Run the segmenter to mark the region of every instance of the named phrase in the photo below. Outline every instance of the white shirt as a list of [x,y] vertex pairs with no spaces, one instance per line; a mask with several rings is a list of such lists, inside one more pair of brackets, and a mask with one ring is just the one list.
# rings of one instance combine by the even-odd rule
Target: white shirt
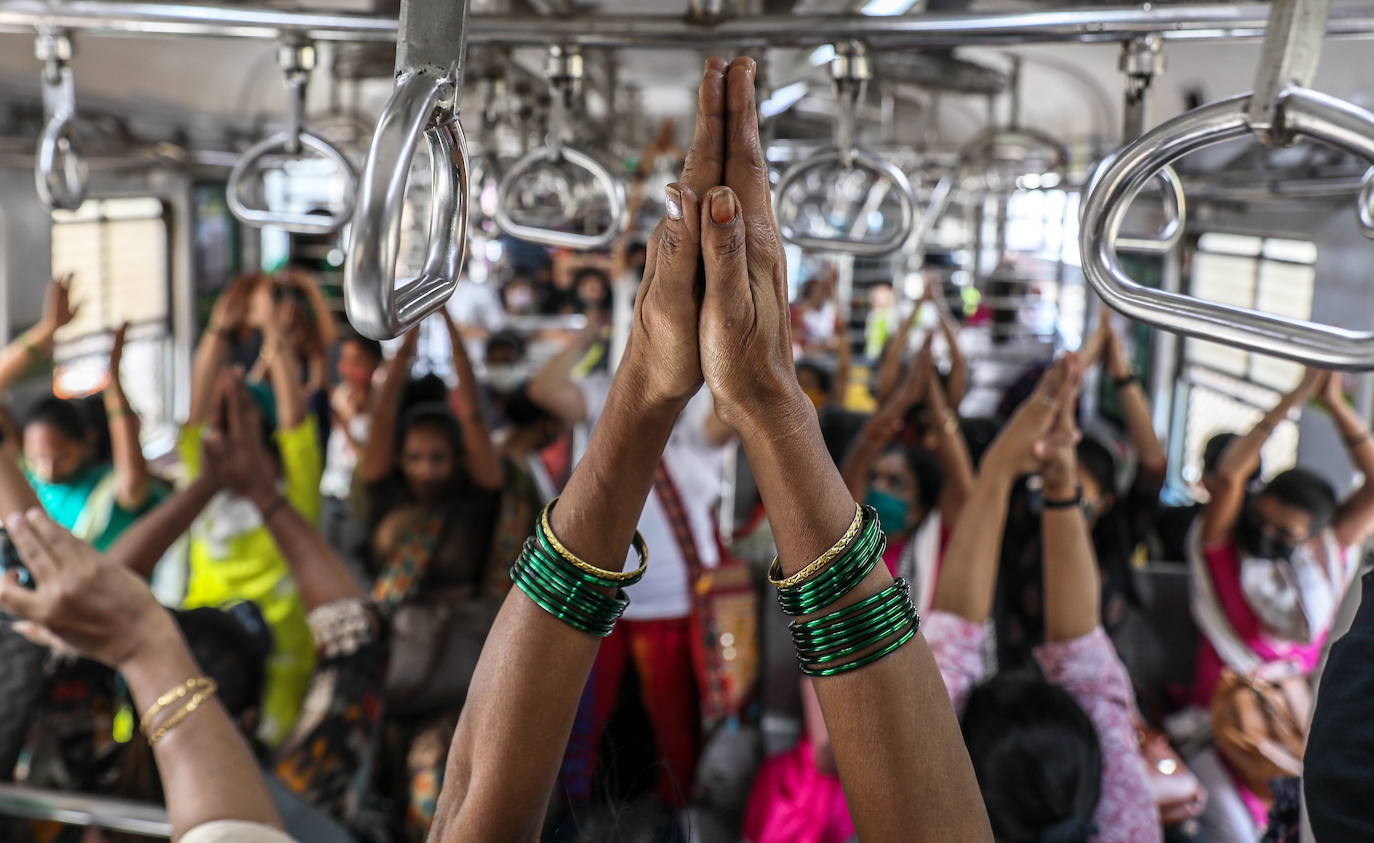
[[499,294],[494,283],[478,283],[465,278],[455,289],[448,303],[449,313],[458,325],[478,327],[489,331],[500,330],[505,324],[506,316]]
[[[353,478],[359,456],[344,430],[335,430],[329,438],[326,453],[326,460],[321,482],[321,492],[326,496],[347,501],[351,495]],[[361,445],[366,445],[370,424],[369,416],[360,413],[348,423],[348,433]]]
[[[726,446],[713,446],[706,438],[705,425],[714,407],[710,392],[703,387],[691,400],[677,421],[663,455],[691,527],[701,564],[707,568],[717,567],[720,561],[713,516],[719,497]],[[632,620],[655,620],[686,617],[691,609],[688,568],[657,490],[651,490],[637,527],[649,549],[649,567],[643,579],[627,591],[631,601],[623,616]],[[580,383],[587,409],[586,430],[591,431],[603,411],[610,389],[610,377],[596,373]],[[579,437],[576,454],[579,460],[586,449],[588,436]]]

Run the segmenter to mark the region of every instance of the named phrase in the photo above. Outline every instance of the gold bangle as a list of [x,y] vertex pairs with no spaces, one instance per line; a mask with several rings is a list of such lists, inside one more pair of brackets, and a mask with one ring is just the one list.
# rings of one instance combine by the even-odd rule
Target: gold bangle
[[559,499],[555,497],[544,509],[541,515],[541,527],[550,544],[563,559],[584,572],[597,577],[616,582],[627,582],[639,579],[647,569],[648,559],[648,550],[637,530],[633,542],[642,549],[642,561],[640,567],[633,571],[609,571],[596,567],[576,556],[556,537],[551,527],[550,514]]
[[814,561],[795,574],[781,580],[769,578],[772,585],[779,589],[796,587],[814,577],[837,557],[850,545],[862,526],[863,507],[856,503],[853,522],[839,541]]
[[951,410],[946,411],[944,428],[947,434],[954,434],[959,431],[960,423],[958,414]]
[[217,691],[217,684],[212,680],[207,680],[208,686],[194,695],[185,706],[174,714],[155,732],[147,737],[147,741],[150,747],[154,746],[169,733],[183,722],[206,702],[213,698]]
[[192,678],[162,695],[151,705],[141,717],[140,722],[146,724],[174,702],[185,697],[191,692],[214,684],[212,679],[202,676]]

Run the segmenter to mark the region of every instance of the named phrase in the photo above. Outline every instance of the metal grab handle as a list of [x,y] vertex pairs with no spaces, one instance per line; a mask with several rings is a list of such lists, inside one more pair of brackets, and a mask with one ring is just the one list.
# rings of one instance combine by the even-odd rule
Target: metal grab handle
[[1359,226],[1362,234],[1367,238],[1374,239],[1374,167],[1365,172],[1358,198]]
[[1116,248],[1121,251],[1145,254],[1165,254],[1172,250],[1182,239],[1186,220],[1186,199],[1181,179],[1170,165],[1158,170],[1155,176],[1162,188],[1161,198],[1164,207],[1163,212],[1166,221],[1156,234],[1148,236],[1143,235],[1131,236],[1118,234],[1115,240]]
[[[604,166],[589,155],[569,147],[554,148],[542,147],[527,154],[512,165],[501,178],[498,190],[494,219],[501,230],[513,237],[542,245],[575,250],[591,250],[603,248],[615,242],[624,232],[628,224],[627,202],[623,183],[614,177]],[[608,198],[611,221],[605,230],[596,235],[585,235],[519,224],[511,217],[508,209],[518,179],[537,165],[544,162],[555,163],[563,160],[588,172]]]
[[[1374,331],[1356,331],[1298,320],[1147,287],[1127,276],[1116,254],[1115,238],[1131,199],[1160,168],[1194,151],[1253,133],[1249,94],[1206,105],[1158,126],[1111,157],[1084,197],[1080,233],[1080,246],[1085,277],[1108,305],[1130,317],[1163,329],[1326,368],[1374,369]],[[1305,88],[1290,86],[1279,99],[1285,131],[1314,139],[1374,161],[1374,115],[1349,103]]]
[[[315,62],[314,47],[306,41],[288,40],[279,47],[279,61],[286,78],[289,96],[286,128],[255,144],[242,154],[231,169],[226,189],[230,210],[239,221],[253,227],[274,226],[297,234],[326,234],[336,231],[348,222],[352,215],[358,180],[356,169],[340,150],[321,136],[303,129],[308,81]],[[289,156],[300,156],[306,149],[331,162],[345,180],[343,205],[331,214],[307,214],[253,208],[244,188],[257,178],[259,162],[269,154],[279,151]]]
[[[457,286],[466,249],[469,200],[467,145],[456,111],[459,84],[462,79],[469,0],[401,0],[396,65],[397,83],[378,121],[362,176],[345,267],[344,295],[347,317],[360,334],[379,340],[397,337],[444,304]],[[421,134],[429,144],[432,189],[426,259],[420,275],[397,286],[394,272],[399,254],[402,214],[411,163]]]
[[63,31],[44,30],[39,33],[35,49],[36,56],[45,63],[42,75],[42,96],[45,124],[39,140],[35,173],[36,190],[42,203],[50,210],[74,211],[83,203],[87,192],[88,168],[80,153],[75,130],[75,106],[74,81],[69,63],[73,51],[70,37]]
[[[782,237],[789,242],[804,248],[867,256],[882,256],[901,248],[911,236],[915,228],[916,216],[916,199],[909,180],[903,172],[890,162],[861,149],[851,148],[848,156],[843,155],[839,149],[832,147],[792,166],[783,174],[774,193],[774,207]],[[844,237],[824,237],[807,234],[796,229],[794,220],[786,218],[783,212],[783,200],[788,189],[807,173],[813,170],[834,167],[843,168],[846,156],[850,159],[853,168],[867,170],[875,174],[877,178],[870,193],[884,183],[897,195],[899,203],[899,221],[893,232],[883,240],[867,240]]]
[[[274,134],[252,146],[239,157],[230,172],[226,189],[229,209],[240,222],[258,228],[269,226],[300,234],[326,234],[336,231],[347,223],[352,216],[358,183],[358,174],[352,163],[336,146],[313,132],[301,131],[294,135],[287,130]],[[297,213],[253,208],[244,190],[257,178],[259,162],[270,154],[279,151],[293,156],[303,150],[308,150],[331,162],[345,180],[342,206],[331,214]]]
[[[466,139],[456,118],[437,125],[427,126],[437,103],[452,95],[452,87],[446,79],[416,75],[401,80],[383,111],[364,168],[345,272],[345,307],[350,323],[361,333],[374,339],[389,339],[399,335],[442,305],[455,290],[466,246],[469,207]],[[422,133],[428,144],[431,161],[432,194],[426,259],[420,275],[397,286],[393,280],[399,251],[402,214],[411,162]]]

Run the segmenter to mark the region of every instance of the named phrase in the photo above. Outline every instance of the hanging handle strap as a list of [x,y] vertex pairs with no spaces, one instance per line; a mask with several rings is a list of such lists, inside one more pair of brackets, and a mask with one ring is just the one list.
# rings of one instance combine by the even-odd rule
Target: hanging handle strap
[[74,52],[71,37],[65,30],[44,29],[39,32],[35,46],[36,57],[44,64],[42,74],[42,98],[44,110],[44,127],[39,139],[35,176],[36,188],[40,199],[49,210],[75,211],[84,201],[87,190],[88,168],[80,152],[75,130],[75,100],[73,75],[69,64]]

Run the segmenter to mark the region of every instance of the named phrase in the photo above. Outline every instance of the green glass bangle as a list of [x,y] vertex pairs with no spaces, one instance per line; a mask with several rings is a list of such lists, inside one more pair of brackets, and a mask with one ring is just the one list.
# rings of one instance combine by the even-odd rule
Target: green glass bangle
[[604,594],[571,577],[558,566],[531,553],[529,544],[510,570],[511,581],[528,597],[543,609],[576,629],[602,637],[608,636],[629,601],[622,589],[613,596]]
[[920,622],[916,622],[898,639],[881,649],[851,662],[828,668],[814,669],[805,665],[801,666],[802,674],[813,677],[826,677],[836,675],[867,666],[891,654],[911,640],[917,633]]
[[770,582],[774,583],[779,595],[785,595],[790,601],[801,595],[812,593],[814,589],[833,580],[854,563],[856,557],[861,557],[865,550],[871,549],[873,543],[881,533],[878,523],[876,511],[869,507],[859,507],[860,528],[852,539],[827,567],[803,582],[789,586],[777,585],[783,578],[780,558],[775,557],[769,568],[768,575]]
[[556,618],[577,630],[601,637],[607,637],[613,630],[618,614],[599,623],[588,619],[581,613],[554,597],[547,596],[547,592],[541,589],[538,584],[522,576],[513,576],[512,581],[530,600]]
[[608,588],[617,589],[622,586],[612,583],[608,583],[600,578],[568,565],[563,558],[549,553],[544,546],[532,539],[528,539],[523,553],[557,573],[560,579],[571,583],[575,582],[597,588]]
[[886,550],[886,538],[877,527],[875,518],[874,522],[866,527],[860,539],[852,549],[836,562],[834,566],[815,579],[793,589],[779,589],[777,595],[779,604],[785,613],[794,616],[811,614],[824,608],[847,594],[870,574]]
[[858,624],[846,627],[833,634],[825,636],[814,636],[804,641],[795,641],[798,656],[809,662],[831,661],[836,654],[842,655],[866,648],[896,632],[903,622],[909,619],[909,603],[900,602],[885,607],[881,613]]
[[640,566],[632,572],[619,572],[600,569],[581,559],[564,546],[552,532],[550,520],[550,515],[558,499],[554,499],[545,508],[536,521],[535,535],[548,552],[564,560],[571,566],[595,578],[599,585],[609,588],[621,588],[637,583],[643,576],[647,568],[648,560],[648,548],[641,535],[636,531],[632,540],[632,547],[639,557]]
[[567,578],[558,568],[543,562],[534,557],[526,555],[521,557],[517,564],[525,575],[541,583],[548,591],[576,608],[584,610],[597,617],[609,615],[618,611],[620,602],[615,597],[596,590],[589,586]]
[[897,631],[907,621],[911,606],[905,582],[898,580],[877,595],[880,599],[858,613],[832,613],[824,626],[791,630],[798,656],[808,662],[833,661],[837,650],[849,649],[841,655],[864,649],[875,644]]
[[789,626],[794,632],[809,633],[822,630],[839,622],[845,621],[869,608],[888,599],[894,590],[909,591],[909,586],[903,578],[897,578],[891,584],[880,591],[851,605],[819,617],[803,621],[793,621]]
[[869,649],[909,626],[914,619],[914,611],[908,607],[898,606],[895,614],[889,618],[884,618],[882,622],[869,628],[866,632],[858,635],[844,646],[832,645],[817,651],[797,649],[798,660],[803,664],[829,664]]

